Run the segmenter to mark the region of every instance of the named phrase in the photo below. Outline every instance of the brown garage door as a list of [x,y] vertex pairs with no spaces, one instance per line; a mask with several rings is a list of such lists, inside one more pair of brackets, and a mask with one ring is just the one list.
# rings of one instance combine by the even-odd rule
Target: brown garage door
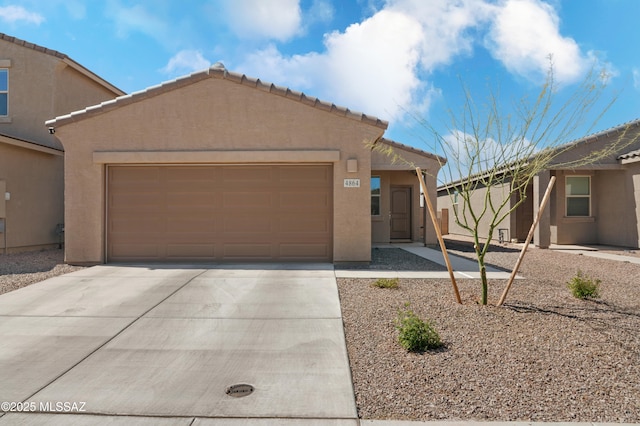
[[259,166],[108,166],[107,235],[107,257],[109,262],[154,261],[332,261],[332,167],[328,165],[265,165]]

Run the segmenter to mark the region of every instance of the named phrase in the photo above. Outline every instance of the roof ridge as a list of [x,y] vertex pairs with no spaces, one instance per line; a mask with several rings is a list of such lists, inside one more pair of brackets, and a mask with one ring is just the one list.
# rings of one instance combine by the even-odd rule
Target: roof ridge
[[432,158],[437,160],[443,164],[447,162],[446,158],[415,147],[398,142],[384,137],[379,140],[379,142],[393,146],[398,147],[396,148],[407,150],[416,154]]
[[305,94],[305,93],[272,83],[263,81],[258,78],[250,77],[245,74],[229,71],[225,67],[221,62],[217,62],[208,68],[164,82],[157,85],[92,106],[47,121],[46,125],[63,125],[70,121],[86,118],[88,114],[94,114],[107,111],[120,106],[135,102],[188,85],[193,84],[207,78],[214,78],[227,80],[234,83],[253,88],[299,102],[305,105],[322,110],[384,129],[388,128],[388,122],[379,118],[336,105]]
[[67,55],[58,51],[41,46],[16,37],[10,36],[4,33],[0,33],[0,39],[17,44],[21,46],[35,50],[62,59],[70,59]]
[[0,39],[30,49],[55,57],[66,63],[67,65],[76,70],[107,88],[116,94],[120,93],[124,94],[125,92],[110,83],[90,70],[74,60],[67,55],[56,50],[47,48],[21,39],[16,37],[10,36],[4,33],[0,32]]

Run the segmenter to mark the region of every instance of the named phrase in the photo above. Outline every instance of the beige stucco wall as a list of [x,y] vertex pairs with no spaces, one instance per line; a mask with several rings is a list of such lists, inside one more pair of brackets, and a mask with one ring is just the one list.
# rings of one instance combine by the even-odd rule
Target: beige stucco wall
[[[451,197],[444,189],[438,192],[437,207],[438,211],[442,211],[443,208],[448,209],[449,217],[449,234],[470,236],[471,233],[456,223],[456,217],[454,209],[458,209],[458,213],[460,217],[460,221],[463,222],[463,217],[466,217],[470,227],[474,227],[472,217],[467,210],[466,214],[462,209],[463,203],[460,195],[458,195],[458,203],[453,202],[453,191]],[[475,214],[479,216],[482,212],[485,201],[486,188],[480,187],[471,194],[471,206]],[[495,207],[509,196],[510,187],[510,183],[506,183],[490,188],[491,196]],[[488,211],[481,218],[478,228],[480,237],[486,236],[489,230],[490,221],[493,219],[494,214]],[[508,230],[510,236],[515,233],[515,229],[512,229],[511,219],[508,217],[503,220],[495,227],[492,239],[498,240],[498,229],[503,228]],[[508,202],[501,212],[506,212],[512,203]]]
[[[7,222],[6,232],[7,247],[15,250],[39,247],[57,243],[58,237],[55,232],[57,223],[64,223],[63,190],[63,157],[0,143],[0,181],[6,181],[6,192],[10,193],[10,200],[5,202]],[[4,236],[0,235],[0,247],[4,249]],[[0,195],[4,198],[4,193]]]
[[[334,180],[334,261],[370,261],[370,209],[369,204],[371,155],[366,143],[378,139],[384,129],[305,105],[299,102],[227,80],[215,78],[206,78],[173,90],[164,90],[159,94],[59,127],[56,134],[65,146],[65,180],[66,260],[71,263],[101,263],[105,261],[105,183],[105,164],[94,162],[94,151],[209,151],[208,155],[201,158],[208,164],[214,164],[215,151],[224,151],[219,158],[229,158],[229,151],[243,151],[243,163],[264,162],[267,156],[259,152],[276,150],[299,151],[331,149],[339,151],[339,160],[333,162]],[[360,178],[360,188],[344,188],[344,178]],[[347,159],[357,159],[358,172],[347,172]],[[132,152],[130,162],[135,162],[136,154]],[[194,159],[186,164],[198,164]]]
[[[44,123],[47,119],[117,96],[106,88],[72,68],[60,58],[5,40],[0,40],[0,60],[9,65],[9,115],[0,119],[0,133],[26,141],[61,149],[62,145],[48,131]],[[58,244],[59,238],[55,232],[57,224],[64,222],[63,211],[63,163],[62,152],[45,153],[27,148],[32,144],[18,141],[21,147],[0,141],[0,180],[6,180],[7,192],[11,192],[11,200],[6,202],[7,214],[7,246],[12,251],[35,249],[44,246]],[[3,236],[0,236],[0,247],[3,243]]]
[[[627,247],[638,247],[639,221],[637,184],[640,167],[634,163],[619,169],[599,170],[556,171],[557,181],[552,208],[552,243],[561,244],[600,244]],[[591,176],[591,217],[575,218],[566,217],[565,182],[566,176]]]
[[420,205],[420,184],[414,168],[419,166],[425,175],[425,182],[431,202],[435,209],[437,201],[437,175],[441,167],[439,160],[435,157],[429,157],[413,151],[399,147],[392,147],[391,153],[384,149],[373,149],[372,154],[371,176],[381,176],[381,215],[371,217],[371,231],[373,243],[388,243],[390,239],[390,196],[391,186],[411,186],[412,202],[411,240],[416,241],[423,241],[429,245],[437,245],[437,237],[431,219],[427,216],[426,225],[426,241],[423,240],[424,232],[422,228],[424,212]]
[[[599,205],[598,201],[600,194],[595,179],[595,172],[591,170],[568,171],[560,170],[554,172],[557,179],[555,187],[552,194],[554,201],[551,206],[551,243],[558,244],[598,244],[598,235],[596,222],[599,215]],[[591,187],[592,194],[591,207],[591,217],[566,217],[565,184],[566,176],[591,176],[592,180]]]

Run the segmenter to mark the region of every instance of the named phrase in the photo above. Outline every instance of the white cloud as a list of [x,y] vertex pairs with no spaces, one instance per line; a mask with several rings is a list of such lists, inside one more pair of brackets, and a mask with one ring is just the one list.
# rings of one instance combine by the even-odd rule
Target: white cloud
[[108,3],[107,15],[114,20],[116,28],[116,35],[121,38],[127,38],[133,32],[138,32],[146,35],[166,45],[172,45],[170,39],[174,34],[167,22],[148,10],[143,5],[137,5],[130,7],[122,6],[118,0],[113,0]]
[[228,19],[228,24],[239,38],[264,38],[285,41],[290,39],[301,31],[301,12],[299,0],[235,0],[231,2],[220,2]]
[[314,0],[311,6],[307,12],[305,20],[312,22],[318,22],[327,23],[332,21],[334,17],[335,11],[333,6],[330,1],[326,0]]
[[325,51],[285,57],[273,45],[248,55],[241,67],[242,71],[295,89],[308,91],[312,95],[388,120],[398,119],[408,110],[426,111],[436,89],[419,78],[419,73],[430,73],[438,66],[448,63],[457,54],[471,50],[472,41],[464,32],[486,14],[484,4],[477,0],[468,0],[458,5],[453,5],[447,0],[431,0],[427,2],[416,0],[390,0],[385,7],[366,20],[351,25],[343,32],[335,32],[325,35]]
[[382,11],[361,23],[352,25],[343,33],[334,32],[325,36],[326,53],[312,53],[284,58],[274,45],[248,56],[242,67],[247,73],[256,72],[264,79],[300,90],[310,90],[311,94],[350,108],[389,119],[398,115],[400,107],[410,104],[412,93],[421,84],[413,71],[419,59],[417,47],[422,37],[420,25],[409,16],[397,12]]
[[634,68],[632,72],[633,78],[633,83],[634,87],[636,90],[640,90],[640,69],[636,68]]
[[354,23],[345,30],[325,34],[323,51],[285,57],[274,44],[245,56],[237,70],[299,90],[326,100],[394,122],[402,119],[407,111],[423,114],[427,112],[431,101],[440,91],[427,80],[432,73],[454,61],[457,57],[473,54],[473,49],[483,45],[512,73],[539,83],[543,81],[549,66],[548,56],[553,53],[556,80],[562,84],[574,82],[582,77],[590,65],[596,62],[591,52],[584,53],[573,39],[560,35],[558,14],[550,5],[539,0],[457,0],[385,0],[381,8],[359,23]]
[[38,25],[45,21],[45,18],[41,15],[34,12],[30,12],[23,7],[19,6],[10,5],[8,6],[0,6],[0,18],[6,22],[13,23],[20,21]]
[[184,50],[179,52],[171,58],[166,66],[161,71],[166,74],[177,75],[187,74],[195,71],[199,71],[207,68],[210,66],[210,62],[204,58],[200,51],[190,50]]
[[587,57],[582,52],[576,41],[569,37],[563,37],[559,31],[560,20],[552,6],[539,0],[507,0],[504,5],[495,8],[495,15],[487,40],[487,46],[494,57],[502,62],[510,72],[537,82],[543,80],[549,70],[550,62],[550,56],[553,62],[554,78],[561,84],[570,84],[580,79],[591,64]]
[[443,145],[444,156],[448,159],[446,175],[444,179],[448,181],[458,179],[460,174],[464,176],[484,171],[528,157],[538,151],[537,147],[532,144],[527,138],[511,141],[499,141],[489,135],[483,135],[475,136],[462,130],[454,130],[447,135],[443,136]]
[[423,33],[420,48],[420,61],[423,68],[428,71],[432,71],[435,67],[449,63],[458,54],[471,53],[473,45],[473,36],[467,30],[476,27],[490,18],[491,7],[481,0],[464,0],[460,1],[440,0],[423,1],[419,0],[388,0],[386,8],[399,12],[412,17],[420,23]]

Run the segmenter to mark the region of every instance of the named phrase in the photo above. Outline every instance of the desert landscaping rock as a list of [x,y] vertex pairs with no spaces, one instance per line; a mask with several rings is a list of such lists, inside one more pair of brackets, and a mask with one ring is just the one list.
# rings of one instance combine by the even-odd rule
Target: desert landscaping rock
[[64,263],[64,251],[60,249],[47,250],[0,255],[0,294],[15,290],[33,283],[39,282],[49,278],[82,269],[82,267],[68,265]]
[[[478,280],[458,280],[463,305],[456,304],[449,280],[401,279],[399,289],[381,289],[370,286],[374,279],[338,279],[338,285],[359,417],[367,419],[583,422],[640,422],[640,265],[530,248],[519,272],[525,279],[515,281],[503,308],[494,306],[507,280],[492,280],[489,285],[489,306],[479,306],[480,284]],[[0,256],[0,294],[47,278],[80,269],[64,264],[61,249]],[[420,317],[433,320],[446,347],[432,352],[408,353],[398,345],[394,319],[407,302]],[[436,266],[399,249],[380,249],[374,252],[372,270],[438,270]],[[565,284],[579,269],[586,275],[602,280],[600,299],[583,301],[572,297]],[[520,249],[514,245],[495,246],[487,256],[488,264],[509,270],[515,263]],[[472,247],[467,241],[448,239],[450,253],[472,258]]]
[[[360,418],[372,419],[513,421],[640,422],[640,266],[532,248],[526,256],[520,272],[526,279],[515,281],[504,307],[494,307],[507,280],[493,280],[489,285],[490,306],[477,305],[480,294],[480,280],[457,280],[464,304],[456,304],[450,280],[401,279],[399,289],[383,289],[370,287],[371,279],[338,279],[348,349]],[[406,302],[421,318],[433,320],[445,344],[444,349],[418,354],[408,353],[399,346],[393,321]],[[565,284],[578,270],[602,280],[602,299],[584,301],[573,298]],[[490,264],[507,269],[514,265],[519,253],[517,247],[497,247],[486,257]],[[451,253],[471,258],[471,245],[450,240]]]

